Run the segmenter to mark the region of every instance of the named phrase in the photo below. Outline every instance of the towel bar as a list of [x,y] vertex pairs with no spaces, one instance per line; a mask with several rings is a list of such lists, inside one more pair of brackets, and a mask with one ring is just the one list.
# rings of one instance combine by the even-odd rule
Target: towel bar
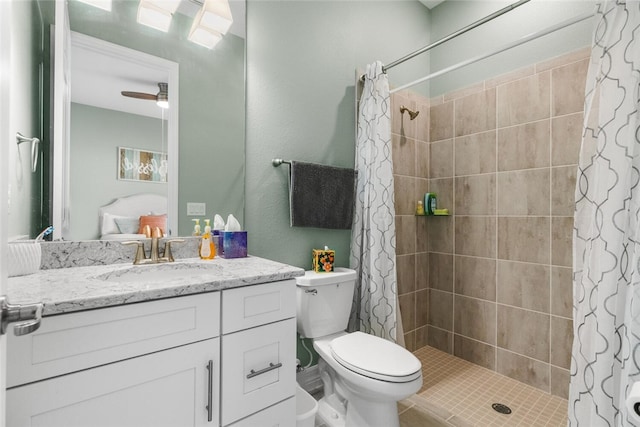
[[275,167],[279,166],[284,163],[285,164],[291,165],[291,161],[287,161],[280,158],[275,158],[273,159],[272,160],[272,165]]

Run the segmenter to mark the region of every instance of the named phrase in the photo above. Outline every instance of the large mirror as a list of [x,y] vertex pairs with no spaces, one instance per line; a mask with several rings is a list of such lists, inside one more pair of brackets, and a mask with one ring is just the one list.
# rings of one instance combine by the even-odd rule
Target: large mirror
[[[193,17],[202,4],[196,0],[182,0],[178,12],[174,14],[169,31],[164,33],[136,22],[138,1],[114,0],[110,12],[93,7],[77,0],[69,0],[68,5],[69,25],[76,38],[96,39],[178,64],[179,78],[176,87],[169,87],[170,110],[176,108],[178,159],[177,176],[178,188],[174,195],[168,192],[168,212],[175,208],[177,219],[172,227],[172,235],[187,235],[191,233],[193,218],[212,218],[217,212],[225,218],[228,213],[242,219],[244,214],[245,56],[245,3],[239,0],[230,0],[234,24],[222,40],[211,50],[190,42],[187,38]],[[134,114],[98,104],[101,88],[90,89],[84,86],[79,92],[92,102],[72,100],[70,112],[70,131],[71,149],[67,168],[69,200],[62,237],[66,240],[86,240],[100,238],[101,232],[98,220],[98,208],[126,196],[143,193],[167,194],[167,185],[157,180],[120,179],[122,149],[129,149],[126,155],[136,159],[139,152],[155,154],[157,163],[168,150],[171,115],[157,109],[155,114]],[[161,76],[142,71],[137,77],[128,72],[131,67],[109,65],[101,70],[126,75],[132,84],[117,91],[158,92]],[[44,151],[43,194],[33,196],[51,203],[43,208],[41,224],[36,217],[34,230],[47,225],[54,213],[62,211],[47,190],[51,186],[46,181],[61,172],[56,170],[46,171],[46,164],[51,163],[55,142]],[[206,206],[205,214],[188,215],[187,203],[197,203]],[[92,173],[91,163],[100,164],[101,176]],[[72,71],[78,67],[74,62],[73,50],[69,49]],[[178,103],[171,103],[171,92],[179,94]],[[109,134],[98,126],[112,123]],[[70,73],[71,93],[74,88],[74,73]],[[121,122],[114,122],[114,116],[125,115]],[[133,103],[151,103],[143,100],[129,99]],[[169,164],[177,159],[168,157]]]

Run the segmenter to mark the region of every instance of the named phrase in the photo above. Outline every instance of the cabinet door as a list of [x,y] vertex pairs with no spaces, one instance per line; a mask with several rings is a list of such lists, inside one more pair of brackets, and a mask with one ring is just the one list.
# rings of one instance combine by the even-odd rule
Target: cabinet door
[[222,336],[222,425],[227,425],[290,397],[295,395],[295,351],[295,318],[274,323]]
[[[55,427],[106,427],[211,426],[218,425],[219,379],[219,338],[216,338],[59,377],[7,390],[7,425],[18,427],[28,426]],[[207,407],[211,401],[211,412]]]

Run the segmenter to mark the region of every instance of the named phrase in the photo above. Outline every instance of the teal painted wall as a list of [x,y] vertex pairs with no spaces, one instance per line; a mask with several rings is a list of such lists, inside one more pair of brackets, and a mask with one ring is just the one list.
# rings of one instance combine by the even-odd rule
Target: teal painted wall
[[[354,167],[355,143],[355,70],[377,59],[387,63],[429,42],[429,11],[417,1],[384,1],[364,2],[342,1],[248,1],[247,8],[247,98],[246,207],[245,214],[251,254],[276,260],[307,269],[311,268],[311,249],[326,246],[336,250],[336,265],[348,266],[350,231],[289,227],[287,178],[288,170],[286,164],[274,169],[270,159],[277,157],[344,167]],[[420,58],[412,65],[419,70],[412,74],[411,67],[394,70],[395,74],[407,79],[418,77],[428,68],[428,58]]]
[[115,0],[110,13],[73,1],[69,3],[69,13],[72,30],[180,63],[179,166],[179,235],[191,235],[192,223],[186,213],[186,202],[205,202],[209,219],[217,212],[226,217],[230,213],[239,218],[243,218],[244,203],[245,111],[245,63],[244,39],[228,33],[214,49],[209,50],[186,40],[192,20],[181,14],[175,14],[168,35],[136,23],[137,1]]
[[[544,29],[579,15],[595,11],[595,2],[591,0],[568,0],[564,1],[534,0],[515,9],[432,50],[431,55],[431,72],[435,72],[457,63],[493,50],[527,35]],[[594,22],[591,18],[477,63],[449,73],[431,80],[430,92],[432,96],[443,94],[522,67],[590,45]],[[435,41],[488,15],[513,3],[515,0],[497,1],[485,1],[455,0],[442,3],[432,10],[431,38]],[[420,85],[413,88],[420,90]]]
[[70,217],[69,240],[91,240],[100,238],[97,212],[100,207],[122,196],[141,193],[167,194],[167,183],[134,182],[117,179],[118,158],[117,153],[118,147],[125,147],[143,149],[151,151],[163,151],[161,119],[147,117],[79,104],[71,103],[71,112],[70,155],[72,167],[70,173]]

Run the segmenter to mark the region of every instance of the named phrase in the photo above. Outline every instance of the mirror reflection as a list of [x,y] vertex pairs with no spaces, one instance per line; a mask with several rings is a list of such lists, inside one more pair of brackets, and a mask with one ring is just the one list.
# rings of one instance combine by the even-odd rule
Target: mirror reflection
[[[136,23],[138,1],[114,0],[110,13],[75,0],[67,3],[71,31],[171,61],[179,65],[179,99],[169,109],[178,108],[177,159],[167,158],[168,163],[177,161],[177,189],[175,197],[168,196],[168,210],[175,209],[178,217],[172,235],[187,235],[191,233],[192,218],[212,218],[217,212],[225,217],[230,213],[240,219],[244,218],[244,152],[245,78],[244,1],[230,0],[234,23],[230,30],[212,50],[188,41],[188,35],[193,18],[200,5],[196,0],[183,0],[173,17],[167,33]],[[119,179],[120,148],[132,150],[123,155],[131,160],[157,155],[156,163],[168,149],[168,116],[152,117],[138,113],[139,118],[128,117],[129,124],[106,126],[110,120],[98,114],[123,114],[112,108],[75,102],[71,106],[71,148],[68,171],[69,187],[68,233],[64,240],[96,239],[101,237],[98,208],[128,195],[146,193],[167,193],[166,183],[143,180]],[[43,161],[45,165],[40,173],[43,186],[39,194],[32,194],[33,203],[42,205],[32,210],[42,212],[31,220],[31,234],[51,223],[52,212],[60,208],[51,202],[51,176],[57,171],[47,170],[54,143],[45,144]],[[137,77],[130,77],[131,85],[117,88],[119,98],[121,91],[157,94],[162,77],[144,73]],[[205,203],[205,215],[189,216],[186,203]],[[44,26],[53,22],[52,2],[39,2],[43,4]],[[48,129],[49,101],[43,98],[43,128]],[[113,131],[118,125],[127,132],[114,135],[100,129],[98,123]],[[80,91],[86,96],[98,98],[98,86]],[[129,102],[155,104],[147,100],[130,98]],[[44,78],[43,93],[47,93],[49,82]],[[97,168],[105,168],[98,177]],[[114,73],[124,72],[116,66]],[[173,90],[169,87],[169,98]]]

